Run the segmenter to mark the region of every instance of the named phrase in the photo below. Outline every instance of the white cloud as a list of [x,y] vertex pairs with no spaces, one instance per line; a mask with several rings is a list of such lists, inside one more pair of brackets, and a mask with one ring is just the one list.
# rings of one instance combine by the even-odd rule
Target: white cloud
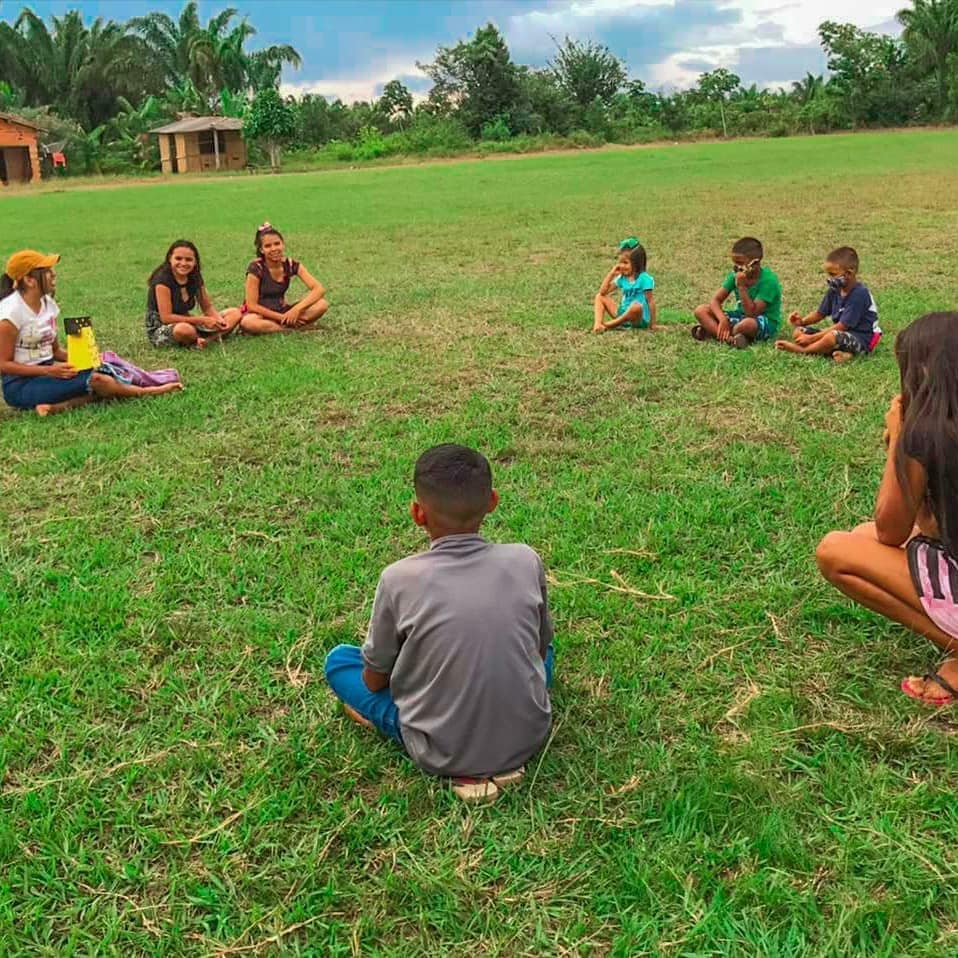
[[[386,62],[372,73],[361,76],[326,77],[313,81],[297,83],[285,83],[281,85],[281,92],[285,95],[301,96],[306,93],[323,96],[330,100],[338,98],[347,104],[357,101],[370,101],[379,97],[384,85],[391,80],[400,79],[407,82],[410,77],[426,79],[424,74],[418,68],[415,61],[398,60],[393,62]],[[414,101],[423,98],[424,94],[412,91]],[[431,54],[427,54],[421,59],[429,60]]]
[[[839,9],[835,0],[615,0],[561,0],[539,9],[531,8],[505,18],[500,26],[517,61],[541,65],[554,52],[552,38],[568,35],[582,39],[597,39],[624,56],[621,46],[641,51],[642,62],[633,65],[633,74],[645,80],[651,88],[692,86],[702,67],[737,69],[743,50],[780,48],[799,54],[798,47],[818,47],[818,24],[827,19],[850,22],[865,29],[888,29],[903,0],[860,0]],[[282,84],[284,95],[311,93],[348,102],[378,98],[384,84],[393,79],[421,81],[424,91],[426,78],[408,54],[381,63],[368,72],[327,77],[315,81]],[[427,61],[433,58],[434,48],[428,48],[417,59]],[[777,85],[787,82],[762,78],[761,85]],[[423,99],[425,92],[413,90],[414,100]],[[642,43],[644,29],[647,44]]]
[[[564,4],[517,14],[509,18],[504,31],[511,46],[527,54],[534,51],[547,54],[552,48],[551,36],[595,37],[597,31],[603,31],[603,40],[615,48],[615,38],[608,32],[632,20],[639,31],[644,23],[650,28],[655,20],[660,33],[663,23],[676,39],[684,38],[689,44],[679,51],[665,54],[658,63],[642,63],[641,74],[651,86],[690,86],[701,72],[682,65],[689,60],[735,69],[741,49],[818,45],[818,25],[829,18],[866,28],[886,27],[902,4],[902,0],[870,0],[838,8],[834,0],[805,0],[775,4],[774,0],[696,0],[695,5],[674,0],[571,0]],[[697,22],[688,12],[696,6],[713,16]],[[734,16],[736,23],[714,22]],[[676,18],[670,21],[669,13],[674,11]]]

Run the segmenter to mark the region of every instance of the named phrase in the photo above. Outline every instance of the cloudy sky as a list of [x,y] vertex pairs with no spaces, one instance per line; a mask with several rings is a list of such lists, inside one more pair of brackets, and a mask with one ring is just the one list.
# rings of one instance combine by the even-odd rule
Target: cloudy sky
[[[477,27],[491,20],[503,31],[516,62],[544,66],[554,48],[553,37],[571,36],[603,42],[625,61],[633,77],[641,78],[652,88],[684,87],[700,73],[720,65],[736,71],[746,83],[784,84],[809,72],[820,73],[826,65],[815,34],[819,22],[831,18],[886,32],[896,32],[894,16],[905,0],[863,0],[841,5],[832,0],[231,0],[200,0],[203,20],[227,6],[237,7],[259,31],[253,43],[293,43],[304,57],[303,68],[283,74],[286,92],[309,91],[350,101],[375,97],[389,79],[399,78],[416,93],[424,93],[429,85],[414,64],[431,59],[437,46],[468,37]],[[125,19],[155,8],[175,15],[181,7],[179,0],[37,0],[29,5],[41,16],[79,7],[86,17]],[[0,0],[0,19],[13,20],[22,4]]]

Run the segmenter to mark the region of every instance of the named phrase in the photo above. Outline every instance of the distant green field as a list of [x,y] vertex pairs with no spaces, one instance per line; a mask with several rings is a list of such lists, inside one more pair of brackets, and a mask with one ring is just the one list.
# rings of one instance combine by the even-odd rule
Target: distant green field
[[[0,955],[419,955],[944,956],[958,953],[958,762],[954,713],[924,712],[898,692],[898,679],[935,661],[930,646],[845,601],[817,578],[812,551],[823,532],[868,518],[880,474],[882,415],[896,387],[893,334],[926,310],[958,307],[958,132],[929,132],[683,146],[401,168],[14,194],[0,199],[1,259],[21,245],[62,252],[58,296],[66,313],[91,312],[100,344],[145,365],[178,365],[189,387],[176,397],[87,408],[53,420],[0,411]],[[425,544],[407,518],[412,465],[420,450],[442,440],[474,444],[491,457],[503,503],[486,527],[490,538],[534,545],[550,569],[558,651],[554,736],[522,786],[488,808],[467,808],[393,749],[344,720],[325,689],[321,662],[332,645],[361,640],[381,567]],[[818,304],[823,254],[839,243],[857,246],[887,334],[875,357],[848,364],[694,344],[688,315],[722,280],[731,240],[756,233],[785,286],[786,311]],[[194,239],[216,304],[238,305],[255,225],[267,218],[285,231],[289,250],[329,286],[332,306],[321,334],[236,341],[201,352],[151,350],[142,331],[146,277],[175,237]],[[592,297],[620,239],[632,233],[647,245],[665,332],[589,335]]]

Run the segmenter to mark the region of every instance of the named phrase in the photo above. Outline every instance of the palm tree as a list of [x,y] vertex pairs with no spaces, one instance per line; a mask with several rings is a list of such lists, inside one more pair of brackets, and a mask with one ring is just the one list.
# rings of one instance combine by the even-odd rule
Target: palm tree
[[821,75],[816,76],[808,72],[803,79],[792,83],[792,95],[802,106],[806,105],[817,97],[823,92],[825,84],[824,77]]
[[251,93],[269,86],[278,86],[282,68],[284,63],[297,68],[302,64],[301,58],[295,48],[286,44],[268,46],[249,55],[247,59],[247,85]]
[[900,10],[896,16],[903,28],[903,38],[918,65],[935,74],[938,90],[938,108],[941,116],[945,111],[948,74],[948,57],[958,51],[958,0],[913,0],[912,7]]
[[78,11],[70,11],[62,17],[51,17],[50,27],[30,9],[24,9],[13,25],[0,24],[0,56],[7,67],[7,78],[20,92],[25,106],[51,106],[63,116],[72,118],[89,128],[104,122],[114,111],[118,95],[139,100],[149,74],[143,70],[142,43],[122,24],[97,18],[89,28],[85,25]]
[[220,89],[235,93],[262,85],[257,81],[267,73],[273,86],[277,82],[283,63],[299,66],[302,60],[297,51],[290,45],[271,46],[255,53],[248,53],[245,48],[248,40],[256,34],[255,28],[245,19],[230,27],[238,12],[234,7],[227,8],[211,18],[204,27],[200,20],[196,0],[191,0],[184,7],[177,21],[163,13],[153,12],[130,21],[129,26],[141,36],[152,51],[169,87],[174,89],[188,79],[210,107],[216,102]]
[[[187,80],[202,94],[208,94],[216,87],[209,82],[215,56],[215,51],[209,35],[200,23],[196,0],[192,0],[183,7],[177,22],[164,13],[154,11],[142,17],[134,18],[129,21],[130,28],[143,38],[168,86],[173,88]],[[215,18],[227,21],[236,15],[236,9],[228,8]]]

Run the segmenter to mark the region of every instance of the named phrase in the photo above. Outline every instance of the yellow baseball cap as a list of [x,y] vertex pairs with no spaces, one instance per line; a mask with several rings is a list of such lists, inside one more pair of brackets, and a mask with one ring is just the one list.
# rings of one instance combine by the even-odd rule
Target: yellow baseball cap
[[60,254],[44,254],[34,250],[21,250],[10,256],[6,263],[5,272],[14,282],[18,282],[29,273],[36,269],[49,269],[56,265],[60,258]]

